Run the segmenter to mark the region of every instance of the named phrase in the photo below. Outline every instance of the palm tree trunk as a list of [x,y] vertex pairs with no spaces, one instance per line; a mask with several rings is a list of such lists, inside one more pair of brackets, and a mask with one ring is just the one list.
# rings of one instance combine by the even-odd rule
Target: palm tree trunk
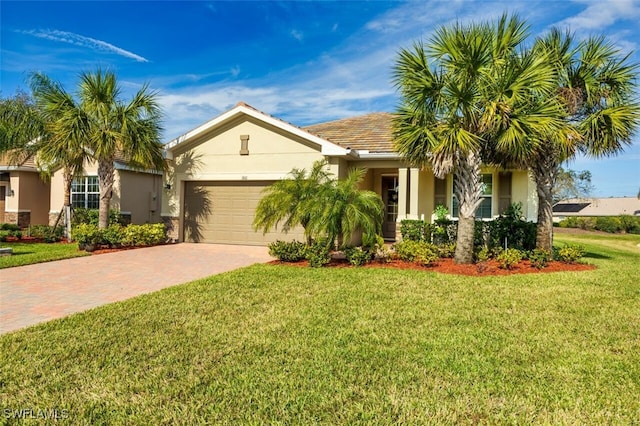
[[468,264],[473,263],[473,252],[475,217],[475,213],[481,202],[481,196],[482,190],[480,169],[481,163],[481,158],[477,153],[471,152],[465,156],[456,159],[455,176],[455,186],[454,190],[459,203],[459,217],[456,247],[454,257],[455,262],[461,264]]
[[536,161],[532,169],[537,190],[538,202],[536,248],[550,252],[553,250],[553,191],[560,164],[557,160],[557,156],[552,153],[547,153]]
[[105,160],[100,160],[98,163],[98,175],[100,192],[99,209],[99,219],[98,226],[100,230],[108,227],[110,206],[110,202],[112,197],[112,193],[114,180],[114,166],[113,157]]

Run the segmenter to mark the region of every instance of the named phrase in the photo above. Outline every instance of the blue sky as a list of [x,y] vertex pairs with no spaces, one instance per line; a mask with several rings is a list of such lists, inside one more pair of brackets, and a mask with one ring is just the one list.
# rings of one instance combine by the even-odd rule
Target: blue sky
[[[164,141],[169,140],[243,101],[265,112],[300,126],[376,111],[392,111],[399,100],[391,83],[390,72],[398,50],[419,39],[428,39],[436,27],[457,21],[484,20],[498,17],[505,11],[516,13],[530,23],[532,38],[553,26],[568,27],[580,37],[603,33],[625,53],[640,49],[640,0],[479,1],[465,0],[401,2],[372,1],[272,2],[213,2],[131,1],[16,2],[1,0],[0,7],[1,30],[0,85],[1,96],[12,96],[18,88],[26,89],[25,77],[31,72],[40,71],[59,81],[70,91],[74,89],[79,72],[103,67],[116,72],[126,93],[131,94],[146,82],[159,93],[165,116]],[[592,171],[596,196],[636,196],[640,187],[640,134],[620,156],[602,160],[578,158],[568,165],[571,169]],[[640,54],[633,53],[632,60],[640,63]]]

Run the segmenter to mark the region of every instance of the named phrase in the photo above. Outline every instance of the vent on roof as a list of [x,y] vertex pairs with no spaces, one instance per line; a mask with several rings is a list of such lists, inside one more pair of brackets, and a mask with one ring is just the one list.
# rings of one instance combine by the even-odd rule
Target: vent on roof
[[575,213],[579,212],[592,203],[560,203],[553,206],[553,213]]

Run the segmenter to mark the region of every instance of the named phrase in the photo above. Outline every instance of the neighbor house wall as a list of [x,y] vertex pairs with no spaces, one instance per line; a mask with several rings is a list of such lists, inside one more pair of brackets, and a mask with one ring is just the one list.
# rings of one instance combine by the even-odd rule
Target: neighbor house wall
[[49,200],[49,192],[50,184],[42,180],[38,172],[33,171],[10,171],[8,185],[5,181],[5,211],[4,220],[9,223],[13,223],[23,227],[33,224],[47,224],[48,220]]

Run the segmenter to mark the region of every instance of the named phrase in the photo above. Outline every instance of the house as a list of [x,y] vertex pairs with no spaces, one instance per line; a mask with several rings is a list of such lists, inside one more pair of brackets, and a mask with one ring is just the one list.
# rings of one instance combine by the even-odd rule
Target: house
[[568,217],[574,216],[587,217],[610,216],[627,215],[640,216],[640,200],[636,197],[611,197],[607,198],[580,198],[564,200],[553,205],[553,215],[554,221],[558,222]]
[[[64,204],[64,183],[62,169],[58,170],[48,179],[42,178],[34,158],[30,158],[20,165],[13,165],[5,158],[0,158],[0,223],[13,223],[23,227],[38,224],[54,224]],[[110,208],[120,211],[126,222],[137,223],[160,223],[160,198],[162,194],[162,171],[137,171],[128,166],[126,160],[119,155],[114,163],[115,171],[114,189]],[[86,163],[84,169],[84,175],[74,179],[71,190],[72,207],[99,208],[99,193],[97,171],[97,163]]]
[[[160,198],[162,194],[162,171],[148,170],[142,171],[131,168],[122,155],[117,155],[114,164],[115,172],[113,190],[110,208],[119,211],[125,223],[141,224],[146,223],[161,223],[160,212]],[[71,202],[73,207],[98,209],[100,196],[97,171],[98,167],[97,162],[87,162],[84,166],[84,176],[74,178],[71,189]],[[53,224],[64,205],[64,182],[62,168],[53,174],[51,181],[49,223]]]
[[[327,160],[330,171],[339,178],[345,178],[350,168],[359,167],[368,169],[362,187],[380,194],[385,206],[383,236],[388,240],[396,240],[400,231],[399,222],[403,219],[432,219],[432,212],[438,204],[447,205],[452,216],[457,216],[457,207],[453,193],[453,176],[436,180],[431,170],[413,167],[404,162],[393,149],[391,127],[391,113],[375,113],[301,128],[264,113],[244,103],[239,103],[233,108],[166,144],[168,164],[162,197],[162,217],[172,237],[179,241],[263,245],[278,239],[302,239],[301,229],[292,230],[287,236],[278,231],[263,234],[252,229],[254,212],[263,190],[275,181],[286,177],[293,167],[309,169],[316,160]],[[537,198],[534,183],[525,170],[502,170],[485,166],[482,177],[484,184],[483,204],[478,211],[478,217],[489,218],[497,216],[513,202],[522,202],[524,215],[530,220],[536,219]]]
[[33,157],[20,164],[16,165],[9,161],[9,156],[0,156],[0,223],[10,223],[25,227],[31,224],[48,224],[50,183],[42,179]]

